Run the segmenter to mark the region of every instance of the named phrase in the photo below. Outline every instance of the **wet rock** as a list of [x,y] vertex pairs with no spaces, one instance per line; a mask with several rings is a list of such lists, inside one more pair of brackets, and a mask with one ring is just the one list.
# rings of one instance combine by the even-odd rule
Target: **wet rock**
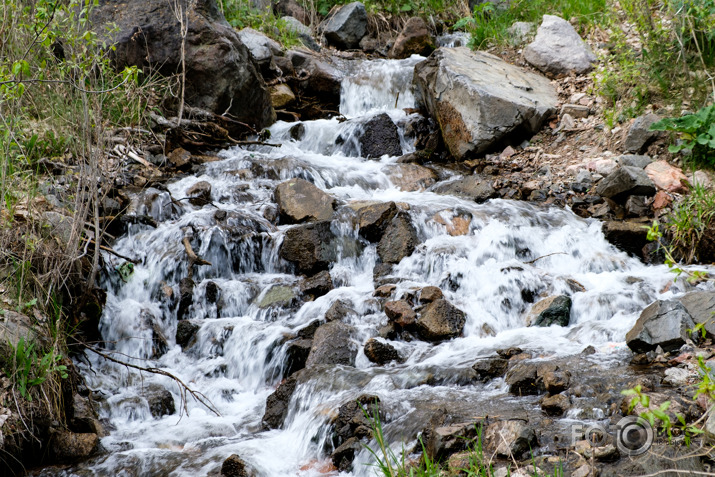
[[352,468],[354,457],[356,452],[362,449],[362,445],[356,437],[351,437],[338,447],[331,455],[331,460],[334,466],[341,472],[349,472]]
[[377,396],[369,395],[361,395],[356,399],[352,399],[346,402],[339,407],[337,416],[331,423],[334,429],[333,444],[337,447],[354,438],[360,439],[367,438],[372,438],[372,432],[370,428],[370,423],[365,415],[366,411],[371,417],[375,412],[380,412],[377,408],[380,400]]
[[313,343],[313,339],[298,339],[300,340],[295,340],[289,343],[286,350],[286,368],[285,375],[289,376],[305,367]]
[[265,412],[262,421],[264,428],[269,429],[277,429],[281,427],[287,414],[289,404],[298,382],[296,374],[293,374],[281,383],[278,387],[275,392],[270,395],[267,399]]
[[660,120],[660,117],[652,113],[640,116],[634,120],[629,129],[624,142],[624,148],[627,152],[640,153],[655,139],[662,133],[659,131],[651,131],[650,126],[654,123]]
[[333,289],[333,282],[329,272],[324,270],[309,278],[307,278],[301,282],[300,288],[302,293],[310,295],[316,298],[324,295]]
[[381,113],[369,119],[363,126],[363,130],[359,137],[361,157],[377,159],[384,155],[393,156],[402,156],[402,149],[400,143],[399,133],[397,127],[389,116],[385,113]]
[[409,192],[416,191],[422,191],[433,185],[437,179],[437,175],[432,169],[415,164],[393,164],[386,168],[391,182],[401,190]]
[[377,287],[373,293],[374,297],[384,298],[388,298],[394,293],[396,289],[396,285],[392,284],[387,284]]
[[593,69],[593,64],[597,62],[597,58],[581,38],[569,22],[559,17],[551,15],[544,15],[542,23],[538,29],[534,41],[525,48],[523,54],[526,61],[543,72],[555,75],[575,73],[580,74],[585,74]]
[[213,304],[217,304],[221,296],[221,288],[213,281],[208,281],[205,286],[205,297],[207,302]]
[[523,353],[523,349],[516,347],[510,347],[512,348],[502,349],[496,350],[496,353],[501,357],[505,359],[510,359],[515,356],[517,356]]
[[101,438],[107,435],[103,425],[99,421],[97,413],[94,408],[90,392],[88,396],[83,396],[76,392],[72,397],[72,405],[65,408],[68,413],[70,430],[75,432],[96,434]]
[[298,141],[302,140],[305,134],[305,127],[303,123],[298,123],[296,124],[290,128],[289,132],[292,139]]
[[432,192],[444,195],[452,195],[463,198],[473,200],[480,203],[497,196],[496,192],[492,185],[490,180],[476,175],[472,175],[453,181],[438,184],[432,188]]
[[471,215],[469,214],[456,215],[450,212],[443,211],[436,214],[433,218],[434,221],[445,226],[447,233],[453,236],[459,236],[468,235],[470,231],[470,227],[472,219]]
[[330,44],[340,49],[353,49],[358,47],[360,40],[364,37],[367,32],[367,25],[368,21],[366,9],[362,3],[358,2],[353,2],[342,7],[322,24],[321,28],[326,39]]
[[185,319],[193,302],[193,293],[195,285],[194,281],[190,278],[186,277],[180,280],[179,287],[180,296],[179,305],[177,312],[177,316],[179,320]]
[[499,357],[494,357],[492,358],[481,359],[472,366],[472,369],[476,372],[478,380],[484,382],[503,376],[507,371],[509,360]]
[[172,415],[176,412],[174,399],[172,393],[161,386],[155,385],[145,387],[144,396],[148,403],[151,414],[155,418],[160,418],[166,415]]
[[296,101],[296,96],[288,85],[284,83],[281,83],[274,85],[269,88],[271,99],[272,104],[275,109],[282,109],[292,104]]
[[495,422],[486,427],[483,438],[484,447],[487,453],[493,453],[499,456],[504,457],[519,459],[525,456],[532,450],[538,448],[538,443],[535,431],[522,420],[509,420],[507,421]]
[[330,243],[336,238],[330,229],[330,222],[324,221],[295,227],[286,231],[284,239],[279,251],[279,256],[284,259],[295,264],[299,272],[310,274],[327,269],[331,262],[335,260],[336,252]]
[[710,337],[715,337],[715,292],[703,291],[693,291],[677,299],[684,307],[695,323],[700,324],[702,322],[707,333]]
[[94,453],[99,443],[99,437],[93,433],[75,433],[64,430],[59,430],[53,434],[50,443],[50,450],[55,460],[60,463],[71,463],[80,461],[85,459]]
[[645,168],[645,172],[659,190],[664,190],[670,193],[684,193],[688,187],[687,177],[683,173],[681,169],[671,165],[666,161],[662,160],[650,163]]
[[423,287],[420,291],[419,298],[419,303],[430,303],[443,298],[443,292],[438,287],[432,286]]
[[541,300],[532,306],[527,319],[528,326],[538,326],[547,327],[555,324],[561,326],[568,326],[570,319],[570,314],[572,302],[570,297],[563,295],[549,297]]
[[544,386],[549,394],[554,395],[562,392],[569,388],[570,384],[571,373],[567,371],[555,370],[547,369],[541,373],[541,378]]
[[297,331],[297,335],[299,338],[312,340],[313,337],[318,327],[324,324],[324,320],[316,319],[301,328]]
[[296,293],[292,287],[280,285],[274,285],[261,297],[257,301],[258,308],[281,307],[285,307],[290,305],[296,297]]
[[383,365],[388,364],[393,361],[401,362],[402,360],[400,355],[396,349],[390,344],[374,338],[371,338],[365,343],[364,352],[368,359],[372,362],[382,366]]
[[635,256],[641,256],[644,247],[648,244],[646,224],[640,222],[620,221],[608,221],[603,223],[602,229],[606,240],[620,249]]
[[656,191],[654,183],[648,176],[644,170],[633,167],[623,166],[616,169],[601,181],[597,186],[596,191],[600,196],[608,198],[621,203],[625,201],[627,197],[632,195],[649,196],[653,196]]
[[288,51],[287,55],[297,75],[306,78],[298,83],[299,90],[305,95],[310,95],[318,97],[324,102],[330,104],[339,105],[340,99],[341,85],[344,73],[324,58],[308,50],[300,49]]
[[199,181],[188,189],[186,193],[190,203],[195,206],[200,207],[211,203],[211,194],[212,188],[210,183],[205,181]]
[[544,397],[541,401],[541,407],[543,411],[547,414],[551,416],[560,416],[564,414],[570,407],[570,401],[568,397],[562,394],[556,394],[556,395]]
[[[186,90],[185,95],[187,104],[219,114],[229,113],[234,120],[250,124],[258,130],[275,122],[275,117],[266,86],[248,50],[241,41],[238,34],[225,20],[215,0],[200,0],[193,8],[187,9],[188,32],[185,43]],[[118,71],[127,66],[137,66],[146,72],[150,70],[168,77],[182,71],[182,57],[176,53],[181,50],[182,38],[172,6],[169,2],[123,2],[120,7],[115,1],[103,0],[91,12],[92,26],[99,32],[106,32],[108,44],[114,44],[116,48],[113,52],[113,64]],[[114,28],[103,28],[110,23]]]
[[422,310],[417,321],[417,332],[420,337],[427,341],[439,341],[453,338],[461,335],[466,321],[466,317],[465,313],[455,307],[445,299],[439,299],[427,305]]
[[639,169],[643,169],[654,161],[648,156],[644,155],[628,154],[617,157],[617,162],[622,166],[627,166],[634,167]]
[[407,20],[403,29],[397,38],[389,54],[389,57],[398,59],[407,58],[414,54],[428,56],[435,48],[435,44],[425,21],[420,17],[413,17]]
[[260,32],[249,27],[238,30],[238,35],[241,41],[248,49],[256,64],[262,67],[268,66],[273,60],[273,55],[281,54],[282,49],[279,43]]
[[322,221],[331,219],[334,211],[335,203],[335,199],[311,183],[305,180],[296,178],[282,183],[277,186],[274,194],[274,198],[279,208],[280,217],[282,222],[288,224],[309,221]]
[[459,161],[484,152],[509,135],[522,131],[533,134],[539,131],[544,121],[556,111],[557,94],[547,79],[511,65],[492,55],[482,52],[473,52],[465,47],[453,48],[438,48],[428,59],[415,66],[414,82],[428,112],[438,123],[445,143],[452,156]]
[[385,303],[385,312],[390,321],[403,328],[410,327],[415,324],[417,317],[415,312],[412,308],[409,303],[404,300],[399,300],[397,301],[392,301]]
[[404,214],[397,214],[390,223],[378,244],[377,251],[380,258],[384,263],[393,264],[399,263],[403,258],[412,254],[418,243],[417,233],[411,223],[409,217]]
[[313,340],[313,346],[306,362],[306,368],[323,364],[336,365],[354,366],[357,352],[357,347],[352,339],[354,328],[339,321],[333,321],[320,326],[316,331]]
[[385,231],[399,210],[394,202],[387,202],[370,205],[359,209],[359,235],[372,242],[378,242],[382,237]]
[[177,344],[181,346],[183,350],[184,350],[190,347],[195,343],[196,339],[196,335],[201,326],[198,325],[186,320],[182,320],[177,323],[177,328],[176,335],[175,339]]
[[336,300],[330,307],[327,311],[325,315],[326,321],[339,321],[343,320],[347,316],[356,314],[355,310],[351,308],[347,302],[343,300]]
[[659,346],[665,351],[674,351],[680,348],[689,339],[693,338],[697,339],[696,335],[690,336],[688,329],[694,328],[694,322],[684,306],[676,300],[658,300],[645,308],[634,326],[626,335],[627,346],[636,353],[644,353],[655,349]]
[[220,473],[221,477],[251,477],[254,475],[249,469],[246,463],[236,454],[232,454],[223,462]]
[[543,392],[544,388],[543,383],[539,380],[537,383],[538,375],[538,365],[531,363],[519,362],[509,369],[504,380],[509,386],[509,392],[518,396],[539,394]]

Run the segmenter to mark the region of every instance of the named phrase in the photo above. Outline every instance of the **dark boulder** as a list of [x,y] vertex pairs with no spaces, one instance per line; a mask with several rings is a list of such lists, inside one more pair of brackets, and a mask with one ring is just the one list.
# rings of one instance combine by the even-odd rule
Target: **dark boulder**
[[279,256],[284,259],[295,264],[299,272],[309,274],[315,273],[321,270],[326,270],[336,257],[336,251],[332,244],[335,237],[330,228],[330,222],[325,221],[294,227],[286,231],[284,239],[279,251]]
[[236,454],[233,454],[224,461],[221,468],[220,475],[222,477],[250,477],[254,475],[253,473],[249,471],[247,464]]
[[509,360],[499,357],[494,357],[492,358],[481,359],[474,364],[472,368],[476,373],[478,380],[483,382],[503,376],[507,371]]
[[359,235],[372,242],[378,242],[382,237],[385,231],[398,211],[396,204],[391,202],[369,205],[358,210],[359,218]]
[[602,228],[606,240],[618,248],[630,254],[642,258],[644,247],[650,243],[647,238],[648,230],[645,223],[634,221],[608,221],[603,223]]
[[381,113],[371,118],[362,126],[363,130],[359,137],[360,151],[361,157],[377,159],[384,155],[393,156],[402,156],[402,151],[399,134],[397,127],[389,116],[385,113]]
[[175,339],[177,344],[178,344],[184,349],[191,347],[195,343],[196,339],[196,334],[200,328],[199,325],[186,320],[182,320],[177,323],[177,328],[176,335]]
[[379,365],[384,365],[394,361],[402,362],[402,358],[396,349],[388,343],[374,338],[371,338],[365,343],[364,352],[367,357],[370,361]]
[[394,44],[389,53],[389,58],[407,58],[414,54],[424,56],[428,56],[435,48],[435,43],[425,21],[420,17],[413,17],[407,20],[403,29],[396,39]]
[[544,397],[541,401],[541,407],[544,412],[548,415],[553,416],[560,416],[564,414],[570,407],[570,401],[568,397],[562,394],[556,394],[556,395]]
[[611,199],[622,204],[630,195],[645,196],[652,196],[657,192],[654,184],[643,169],[627,166],[620,166],[599,182],[596,189],[597,194],[603,197]]
[[330,220],[333,214],[335,203],[334,198],[306,180],[295,178],[278,185],[275,190],[274,197],[279,209],[280,218],[283,223],[291,224],[309,221],[319,221]]
[[354,2],[343,6],[321,25],[323,33],[327,41],[332,45],[341,49],[353,49],[358,47],[361,39],[366,35],[368,20],[367,13],[364,5],[359,2]]
[[312,347],[313,342],[312,339],[298,339],[287,344],[286,357],[287,358],[285,375],[288,376],[304,368]]
[[683,305],[675,300],[658,300],[645,308],[634,326],[626,335],[626,341],[629,348],[636,353],[644,353],[656,349],[659,345],[665,352],[678,350],[689,339],[697,340],[697,334],[690,335],[688,331],[693,329],[695,324],[692,318]]
[[408,217],[404,214],[398,214],[390,223],[378,245],[377,250],[379,256],[383,263],[394,264],[399,263],[403,258],[412,254],[418,243],[417,233]]
[[156,386],[150,386],[145,389],[144,396],[148,403],[151,413],[154,418],[159,418],[168,415],[173,415],[176,411],[174,399],[170,391],[158,385]]
[[311,277],[305,279],[301,282],[300,287],[301,292],[305,294],[310,295],[315,298],[322,296],[326,294],[333,289],[333,282],[330,273],[324,270]]
[[351,437],[335,449],[335,450],[331,455],[331,460],[334,466],[341,472],[349,472],[352,468],[354,457],[356,452],[362,449],[362,443],[355,437]]
[[185,277],[180,280],[179,287],[180,298],[177,313],[178,320],[182,320],[187,317],[190,308],[193,303],[193,294],[195,283],[191,278]]
[[277,429],[281,427],[288,412],[288,408],[293,394],[294,394],[298,381],[295,373],[280,384],[274,393],[267,397],[265,412],[261,422],[266,429]]
[[661,119],[657,114],[650,113],[636,118],[632,123],[629,129],[624,142],[624,148],[627,152],[640,153],[655,139],[663,132],[650,130],[650,126]]
[[516,395],[534,395],[543,393],[545,389],[541,380],[538,380],[539,376],[539,366],[533,363],[519,362],[509,369],[505,378],[506,384],[509,385],[509,392]]
[[547,327],[555,324],[561,326],[568,326],[570,319],[570,314],[572,302],[570,297],[563,295],[559,295],[543,299],[533,305],[527,320],[530,326],[538,326]]
[[[185,45],[186,88],[185,99],[187,104],[219,114],[229,113],[234,120],[250,124],[257,130],[274,123],[275,115],[266,86],[250,54],[239,38],[238,34],[225,20],[215,0],[199,0],[192,5],[186,0],[181,0],[188,27]],[[162,1],[149,1],[137,2],[110,0],[100,0],[98,6],[90,11],[94,31],[103,32],[105,27],[112,26],[105,38],[109,44],[114,44],[113,59],[115,67],[120,71],[127,66],[138,66],[148,76],[155,71],[167,77],[178,74],[182,69],[180,50],[182,41],[179,22],[174,13],[171,2]]]
[[316,331],[313,340],[313,345],[306,361],[306,368],[323,364],[336,365],[354,366],[357,353],[357,347],[353,341],[352,337],[354,332],[354,328],[339,321],[333,321],[320,326]]
[[350,315],[354,315],[357,313],[349,305],[349,303],[343,300],[336,300],[330,307],[326,312],[325,317],[326,321],[339,321]]
[[439,341],[453,338],[461,335],[466,321],[466,317],[465,313],[455,307],[445,299],[439,299],[425,306],[422,310],[417,321],[417,332],[420,337],[427,341]]
[[299,79],[297,85],[300,92],[304,95],[320,98],[322,104],[333,105],[337,108],[340,103],[341,86],[343,78],[345,74],[327,59],[313,52],[304,49],[290,50],[287,54],[296,75]]
[[85,459],[94,453],[98,446],[99,442],[99,438],[97,434],[93,433],[76,433],[64,430],[60,430],[53,434],[50,441],[49,449],[56,462],[61,463],[71,463],[80,461]]
[[430,303],[439,299],[443,298],[443,292],[438,287],[432,286],[428,286],[420,289],[419,300],[420,303]]

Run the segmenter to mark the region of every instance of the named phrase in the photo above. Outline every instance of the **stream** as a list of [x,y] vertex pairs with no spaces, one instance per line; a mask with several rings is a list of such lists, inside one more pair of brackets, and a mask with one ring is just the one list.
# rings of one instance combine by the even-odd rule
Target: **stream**
[[[295,123],[278,122],[270,128],[272,141],[283,147],[230,148],[219,153],[221,160],[203,165],[200,173],[171,182],[166,191],[151,189],[136,198],[133,213],[152,216],[159,226],[135,225],[112,245],[116,252],[141,260],[124,282],[117,271],[123,260],[106,254],[103,284],[108,298],[99,329],[110,354],[126,362],[166,370],[205,396],[221,415],[217,416],[189,395],[183,405],[181,391],[172,379],[111,363],[91,353],[77,363],[99,403],[100,416],[109,432],[101,441],[103,451],[88,461],[63,470],[47,469],[36,475],[89,476],[187,476],[216,475],[226,457],[237,453],[260,476],[376,475],[368,450],[357,451],[352,472],[330,470],[330,422],[340,405],[362,394],[377,394],[386,421],[385,432],[395,451],[411,446],[436,406],[474,415],[539,412],[536,399],[510,396],[502,378],[480,384],[459,378],[480,357],[492,356],[497,349],[517,346],[542,359],[573,356],[592,345],[596,351],[588,359],[617,374],[631,356],[623,340],[644,307],[657,298],[665,299],[685,291],[677,284],[662,292],[674,278],[665,266],[647,266],[606,242],[599,221],[581,219],[569,210],[495,198],[483,204],[402,186],[404,169],[395,156],[369,160],[359,156],[358,136],[367,118],[386,112],[398,127],[403,155],[416,149],[406,127],[418,114],[404,111],[417,106],[411,87],[412,69],[421,58],[364,61],[343,83],[340,111],[348,120],[326,119],[303,122],[304,134],[295,140]],[[428,285],[440,287],[448,301],[467,315],[462,337],[435,344],[419,340],[390,342],[405,360],[378,367],[363,354],[363,344],[388,322],[380,301],[374,295],[373,269],[378,261],[376,246],[357,235],[356,209],[363,203],[394,201],[408,214],[420,241],[415,251],[394,267],[390,275],[401,278],[393,295],[398,298]],[[274,188],[282,182],[295,177],[308,180],[339,202],[330,227],[340,240],[330,272],[335,288],[311,302],[300,299],[300,278],[278,252],[289,225],[275,225]],[[288,339],[323,315],[337,299],[345,301],[355,312],[342,320],[355,328],[354,344],[358,349],[355,366],[317,367],[295,390],[282,429],[264,430],[261,423],[268,397],[286,376]],[[190,269],[182,241],[188,227],[192,228],[194,252],[212,265],[193,267],[194,292],[182,316],[198,327],[193,343],[183,350],[175,341],[181,281]],[[570,326],[526,327],[525,316],[534,299],[561,294],[572,296]],[[171,392],[176,413],[154,418],[146,395],[158,389]],[[185,200],[188,189],[201,180],[211,184],[211,203],[199,206]],[[562,420],[603,418],[607,403],[572,408]],[[466,223],[465,235],[450,235],[448,226],[456,216]],[[439,169],[439,180],[448,181],[460,177],[448,169]]]

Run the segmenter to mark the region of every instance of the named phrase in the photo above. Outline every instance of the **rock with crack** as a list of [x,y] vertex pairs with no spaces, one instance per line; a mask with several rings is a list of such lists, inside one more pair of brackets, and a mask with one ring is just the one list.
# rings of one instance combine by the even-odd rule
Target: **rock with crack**
[[458,160],[463,160],[487,151],[508,136],[521,132],[531,134],[538,132],[545,120],[555,113],[558,100],[556,92],[547,78],[511,65],[492,55],[482,52],[474,52],[465,47],[452,48],[439,48],[426,60],[415,66],[414,82],[425,107],[438,124],[444,141],[452,156]]

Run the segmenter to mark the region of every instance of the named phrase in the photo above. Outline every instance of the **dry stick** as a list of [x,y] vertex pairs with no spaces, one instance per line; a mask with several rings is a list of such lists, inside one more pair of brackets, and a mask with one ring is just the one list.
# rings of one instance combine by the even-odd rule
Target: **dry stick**
[[180,387],[184,411],[188,414],[188,410],[185,397],[187,392],[196,400],[217,416],[221,416],[219,412],[211,402],[209,398],[199,391],[195,391],[189,387],[180,379],[174,375],[160,368],[148,367],[143,367],[119,360],[90,346],[85,343],[81,343],[85,348],[110,361],[124,366],[142,371],[165,376],[175,381]]
[[206,260],[202,259],[194,252],[190,242],[190,236],[185,236],[182,241],[190,261],[190,265],[205,265],[212,266],[212,264]]
[[552,253],[538,257],[535,259],[530,261],[524,262],[522,263],[527,264],[532,264],[541,259],[546,258],[550,256],[562,254],[564,255],[568,255],[564,252],[554,252],[556,253]]
[[[100,245],[99,246],[100,249],[105,251],[118,257],[134,264],[140,264],[141,260],[137,259],[133,259],[127,256],[125,256],[106,246]],[[96,246],[98,244],[95,240],[87,238],[88,237],[83,237],[83,239]]]

